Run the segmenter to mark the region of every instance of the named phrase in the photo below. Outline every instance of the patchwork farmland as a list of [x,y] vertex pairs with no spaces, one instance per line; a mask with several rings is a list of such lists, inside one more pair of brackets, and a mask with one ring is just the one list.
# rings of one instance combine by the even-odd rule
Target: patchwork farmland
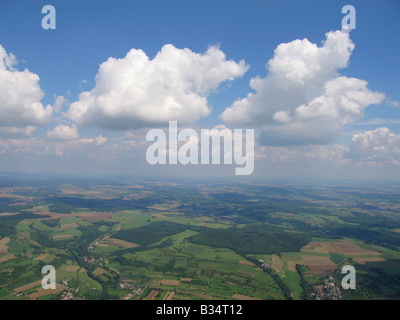
[[[39,188],[6,189],[8,195],[15,193],[15,198],[27,197],[33,203],[14,213],[0,216],[0,299],[132,299],[136,300],[223,299],[253,300],[314,299],[316,290],[328,279],[338,287],[342,278],[341,269],[346,264],[355,266],[357,273],[358,296],[345,292],[331,297],[370,299],[399,299],[400,241],[393,212],[360,209],[354,210],[352,206],[355,200],[362,202],[366,195],[353,192],[351,196],[337,196],[333,190],[318,189],[317,193],[300,187],[258,186],[237,186],[233,184],[216,185],[202,184],[191,185],[176,183],[165,189],[162,182],[149,183],[113,186],[93,184],[82,187],[63,185],[51,188],[54,195],[50,198],[40,198],[44,191]],[[58,289],[52,292],[40,290],[41,266],[48,264],[55,266]],[[374,228],[369,227],[367,214],[376,218]],[[373,202],[368,198],[369,208]]]

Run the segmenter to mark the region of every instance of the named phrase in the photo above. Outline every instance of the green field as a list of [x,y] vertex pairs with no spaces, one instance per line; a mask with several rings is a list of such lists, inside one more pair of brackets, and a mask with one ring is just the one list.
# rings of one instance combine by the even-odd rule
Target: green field
[[[128,294],[130,299],[144,299],[157,290],[156,299],[277,299],[315,299],[315,289],[331,276],[338,287],[343,276],[340,271],[343,265],[351,263],[357,270],[357,291],[341,291],[341,299],[400,299],[400,234],[390,231],[397,228],[399,212],[380,208],[378,204],[389,201],[400,209],[399,199],[390,195],[397,191],[386,194],[368,196],[369,189],[361,191],[351,189],[344,193],[338,189],[323,187],[309,189],[295,186],[243,185],[239,188],[233,184],[176,184],[167,188],[154,184],[137,182],[134,189],[129,184],[112,186],[92,183],[78,188],[69,184],[52,188],[52,198],[44,198],[47,186],[15,189],[16,199],[37,199],[35,203],[9,209],[16,214],[0,216],[0,299],[28,299],[38,288],[28,288],[42,277],[41,268],[46,264],[54,265],[58,284],[65,280],[68,284],[64,291],[37,297],[37,299],[59,299],[66,296],[65,290],[75,299],[119,299]],[[18,292],[13,290],[26,285],[28,289]],[[364,207],[363,202],[373,203],[375,207]]]

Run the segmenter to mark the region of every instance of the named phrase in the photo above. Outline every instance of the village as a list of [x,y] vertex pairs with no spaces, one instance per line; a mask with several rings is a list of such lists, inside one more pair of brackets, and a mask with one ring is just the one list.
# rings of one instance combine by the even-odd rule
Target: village
[[[136,297],[140,296],[143,292],[143,288],[139,286],[130,284],[130,283],[126,281],[123,281],[118,284],[117,288],[121,290],[130,291],[130,292],[125,295],[120,299],[123,300],[128,300],[136,296]],[[61,295],[61,300],[84,300],[83,298],[77,297],[78,292],[80,288],[75,288],[69,287],[69,283],[71,279],[65,278],[60,282],[64,285],[64,290]]]
[[61,300],[85,300],[82,298],[80,298],[76,296],[79,290],[79,288],[72,288],[68,286],[70,279],[66,278],[61,281],[64,286],[65,286],[65,290],[62,292],[61,296]]
[[320,284],[318,285],[314,284],[313,286],[313,290],[314,292],[310,294],[310,297],[314,298],[317,300],[341,300],[342,298],[342,294],[339,286],[336,285],[332,276],[330,276],[330,277],[324,280],[324,284]]
[[131,293],[129,293],[122,297],[121,300],[128,300],[135,296],[139,296],[142,294],[143,290],[144,289],[138,286],[134,285],[133,285],[125,281],[121,282],[120,282],[118,286],[119,288],[120,289],[128,291],[131,291]]

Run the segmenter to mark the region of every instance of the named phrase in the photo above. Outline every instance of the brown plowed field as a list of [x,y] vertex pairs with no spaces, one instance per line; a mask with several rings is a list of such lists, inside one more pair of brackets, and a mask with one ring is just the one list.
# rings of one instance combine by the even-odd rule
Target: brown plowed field
[[348,255],[367,255],[378,256],[382,253],[365,249],[364,249],[353,243],[345,240],[342,240],[338,242],[312,242],[307,245],[300,250],[302,251],[308,252],[330,253],[328,252]]

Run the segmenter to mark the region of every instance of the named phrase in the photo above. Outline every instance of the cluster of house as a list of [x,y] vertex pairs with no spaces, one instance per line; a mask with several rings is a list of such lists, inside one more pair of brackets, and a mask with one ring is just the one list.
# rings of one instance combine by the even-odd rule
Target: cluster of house
[[71,279],[66,278],[64,279],[60,282],[68,288],[66,288],[63,292],[61,296],[61,300],[85,300],[82,298],[76,297],[76,294],[79,290],[79,288],[75,289],[73,288],[67,287]]
[[270,268],[271,266],[270,262],[266,262],[263,260],[259,260],[260,264],[261,262],[261,267],[266,268]]
[[94,263],[95,260],[94,257],[85,257],[87,256],[83,257],[84,262],[88,263],[90,266],[93,262]]
[[[88,264],[91,265],[96,262],[94,257],[85,257],[87,256],[83,257],[83,261]],[[103,261],[104,261],[103,257],[100,257],[97,262],[98,262],[99,266],[102,267],[103,265]]]
[[75,294],[77,293],[78,289],[68,288],[68,290],[66,290],[62,293],[61,298],[61,300],[85,300],[82,298],[76,297]]
[[323,284],[315,285],[313,285],[313,290],[314,292],[309,295],[317,300],[341,300],[342,298],[342,294],[339,286],[336,286],[334,279],[331,275],[329,278],[325,279]]
[[123,290],[132,291],[120,299],[123,300],[128,300],[134,296],[138,296],[143,292],[143,288],[139,287],[140,286],[133,285],[125,281],[119,283],[118,287]]

